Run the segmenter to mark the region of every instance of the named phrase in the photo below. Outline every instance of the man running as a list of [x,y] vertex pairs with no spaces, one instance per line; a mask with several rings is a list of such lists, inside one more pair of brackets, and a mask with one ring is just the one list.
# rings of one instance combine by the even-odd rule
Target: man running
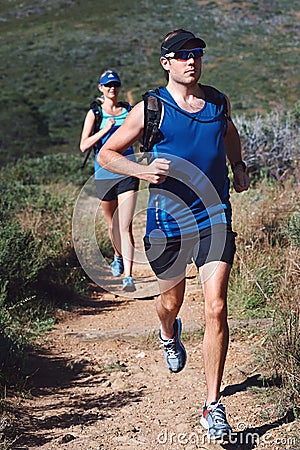
[[167,366],[171,372],[180,372],[186,364],[186,352],[180,338],[182,324],[178,315],[184,298],[186,267],[193,260],[199,271],[205,302],[205,330],[203,342],[203,357],[207,388],[207,394],[200,423],[206,428],[211,439],[222,439],[230,436],[231,428],[226,419],[225,409],[220,400],[220,389],[229,340],[227,316],[227,292],[229,276],[235,253],[235,235],[231,227],[231,208],[229,198],[229,181],[226,157],[232,167],[235,191],[240,192],[247,190],[250,184],[245,165],[242,160],[240,138],[230,116],[230,103],[227,97],[213,87],[200,84],[203,54],[206,43],[189,31],[178,29],[167,34],[162,42],[160,61],[166,75],[167,85],[154,93],[162,103],[162,111],[160,127],[162,138],[153,148],[147,165],[126,159],[122,154],[134,142],[142,139],[144,127],[144,102],[138,103],[129,114],[124,123],[105,144],[99,153],[98,160],[101,165],[112,171],[136,177],[149,182],[150,193],[147,214],[147,223],[144,244],[149,262],[157,277],[161,294],[156,301],[157,313],[161,323],[159,337],[164,349],[164,354]]

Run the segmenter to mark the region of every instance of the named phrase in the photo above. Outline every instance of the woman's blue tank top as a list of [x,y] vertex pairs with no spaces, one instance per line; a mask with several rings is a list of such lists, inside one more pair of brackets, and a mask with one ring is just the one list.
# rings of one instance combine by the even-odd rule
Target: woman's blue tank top
[[[103,115],[100,127],[100,129],[104,128],[106,123],[109,118],[115,118],[115,124],[109,131],[102,139],[102,146],[106,142],[113,133],[121,126],[128,114],[127,109],[123,107],[120,115],[114,116],[108,115],[102,108],[102,113]],[[102,180],[124,178],[124,176],[120,174],[113,173],[101,167],[98,163],[97,158],[97,153],[94,160],[94,169],[95,173],[94,178],[98,180]],[[130,147],[124,152],[123,156],[127,156],[134,153],[133,148],[134,147]]]
[[150,192],[147,215],[146,235],[157,238],[164,237],[175,237],[183,235],[191,235],[210,226],[218,224],[226,224],[231,225],[231,209],[229,199],[229,183],[224,142],[224,137],[226,130],[226,120],[224,114],[224,102],[215,96],[216,92],[224,99],[224,95],[209,87],[202,86],[206,95],[204,108],[195,113],[189,113],[181,109],[176,103],[166,88],[161,88],[159,92],[163,102],[163,108],[160,129],[165,137],[152,148],[153,158],[162,157],[171,160],[169,175],[164,183],[157,185],[150,185]]

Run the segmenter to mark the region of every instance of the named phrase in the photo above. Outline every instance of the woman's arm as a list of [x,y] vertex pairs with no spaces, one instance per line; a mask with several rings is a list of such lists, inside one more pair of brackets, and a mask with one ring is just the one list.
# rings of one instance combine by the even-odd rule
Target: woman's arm
[[85,152],[95,145],[101,138],[105,136],[115,123],[115,119],[111,118],[107,120],[105,126],[100,130],[94,134],[93,133],[95,121],[95,116],[92,110],[90,109],[87,114],[85,119],[81,136],[80,144],[80,148],[81,152]]

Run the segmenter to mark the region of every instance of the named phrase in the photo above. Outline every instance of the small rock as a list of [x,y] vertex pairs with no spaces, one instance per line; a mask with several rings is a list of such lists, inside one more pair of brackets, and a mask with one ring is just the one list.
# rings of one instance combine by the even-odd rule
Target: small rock
[[72,441],[73,440],[77,439],[76,438],[74,435],[70,434],[68,434],[64,435],[61,439],[61,443],[64,444]]
[[123,391],[127,389],[128,388],[128,384],[126,383],[121,379],[116,379],[116,380],[112,382],[111,386],[113,390],[118,391]]

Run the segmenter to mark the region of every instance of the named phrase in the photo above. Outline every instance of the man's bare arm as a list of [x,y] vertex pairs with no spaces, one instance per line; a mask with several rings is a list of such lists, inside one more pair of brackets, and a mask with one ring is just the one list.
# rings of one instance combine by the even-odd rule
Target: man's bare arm
[[[225,148],[227,157],[232,167],[234,167],[235,163],[243,161],[242,160],[241,143],[239,134],[232,120],[228,120],[227,125],[227,129],[226,134],[224,140]],[[233,169],[234,181],[234,187],[237,192],[241,192],[247,190],[250,185],[250,181],[248,176],[243,166],[244,165],[238,165]],[[230,116],[230,103],[227,97],[226,100],[227,100],[228,112]]]

